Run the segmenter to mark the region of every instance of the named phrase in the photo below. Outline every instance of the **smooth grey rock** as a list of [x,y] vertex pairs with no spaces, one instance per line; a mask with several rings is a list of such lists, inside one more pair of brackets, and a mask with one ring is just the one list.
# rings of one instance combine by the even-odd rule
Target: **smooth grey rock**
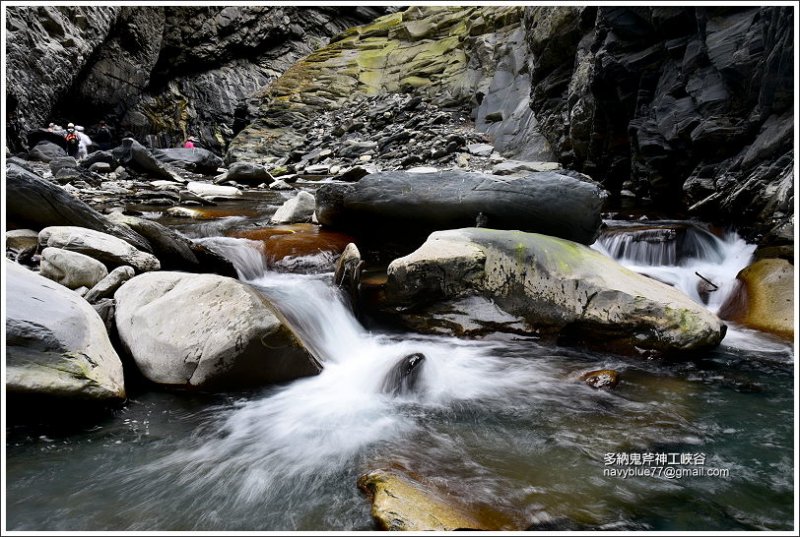
[[494,146],[489,144],[477,143],[475,144],[469,144],[467,147],[468,152],[473,155],[481,157],[489,157],[494,150]]
[[106,174],[110,173],[114,170],[111,164],[103,162],[95,162],[88,167],[88,170],[92,172]]
[[313,194],[305,191],[300,191],[295,197],[285,202],[273,215],[269,221],[273,224],[286,224],[310,222],[315,209],[315,198]]
[[138,276],[125,283],[114,295],[117,303],[116,322],[121,342],[146,378],[158,384],[199,387],[207,389],[239,387],[286,381],[318,373],[322,368],[267,300],[253,289],[237,280],[214,275],[199,275],[171,272],[154,272]]
[[39,234],[39,245],[59,248],[85,254],[98,260],[113,266],[130,265],[140,272],[160,269],[160,264],[157,258],[151,254],[138,250],[128,243],[122,240],[107,234],[89,229],[72,226],[51,226],[41,230]]
[[476,228],[466,228],[436,232],[416,251],[391,263],[388,269],[387,293],[393,303],[415,306],[417,313],[425,306],[477,296],[492,299],[501,310],[525,320],[531,332],[552,333],[591,345],[635,353],[639,350],[670,352],[709,348],[718,344],[724,335],[725,327],[715,315],[674,288],[626,269],[610,258],[585,246],[569,241],[539,234]]
[[53,158],[49,163],[50,170],[55,176],[61,168],[77,168],[78,164],[74,157],[69,156]]
[[7,292],[6,345],[6,388],[8,394],[31,394],[85,400],[116,400],[125,398],[122,363],[111,344],[101,319],[88,303],[76,293],[12,262],[6,261]]
[[22,252],[27,251],[36,250],[38,246],[38,232],[28,229],[18,229],[5,232],[6,244],[6,256],[16,261]]
[[58,248],[47,247],[42,250],[40,269],[41,275],[73,290],[82,287],[91,288],[108,275],[108,271],[103,263],[83,254]]
[[[162,270],[178,270],[190,272],[211,272],[226,276],[236,277],[236,270],[230,261],[188,238],[176,231],[151,220],[115,213],[108,218],[118,224],[127,226],[146,238],[152,246],[153,253],[159,260]],[[175,216],[183,215],[191,217],[190,210],[182,207],[174,207],[167,210],[168,214]]]
[[113,270],[104,278],[91,287],[83,297],[90,303],[94,304],[103,299],[107,299],[113,297],[114,292],[125,282],[135,276],[135,270],[131,267],[126,265],[118,267]]
[[506,160],[493,166],[492,173],[496,175],[501,175],[524,174],[527,172],[543,172],[560,170],[561,166],[558,162],[536,162],[512,160]]
[[602,222],[601,211],[606,193],[595,184],[554,172],[533,173],[524,177],[504,179],[491,175],[451,170],[427,174],[412,174],[405,172],[384,172],[368,175],[355,184],[324,184],[316,192],[316,214],[321,224],[337,228],[373,231],[396,227],[429,231],[474,225],[480,213],[488,220],[488,227],[499,229],[515,229],[540,232],[589,244],[597,237]]
[[201,198],[209,200],[230,199],[240,197],[242,196],[242,192],[238,189],[234,187],[209,184],[198,182],[189,182],[186,186],[187,190],[191,193],[201,197]]

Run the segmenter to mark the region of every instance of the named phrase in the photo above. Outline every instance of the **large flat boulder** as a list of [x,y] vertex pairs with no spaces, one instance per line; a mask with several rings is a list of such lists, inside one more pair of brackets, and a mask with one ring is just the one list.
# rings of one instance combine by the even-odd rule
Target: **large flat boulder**
[[451,170],[421,174],[397,171],[371,174],[354,184],[324,184],[316,192],[316,214],[321,224],[337,228],[364,230],[386,229],[391,226],[430,231],[479,225],[496,229],[512,229],[537,232],[564,238],[589,245],[597,238],[602,221],[601,212],[606,192],[594,183],[554,172],[532,173],[523,177],[501,177],[477,173]]
[[73,197],[62,188],[11,162],[7,167],[6,180],[6,196],[7,219],[19,225],[26,225],[36,230],[49,226],[76,226],[110,234],[127,242],[140,250],[147,252],[151,251],[149,243],[140,235],[129,228],[112,223],[104,216],[82,201]]
[[122,363],[111,344],[102,321],[93,308],[76,293],[13,262],[6,261],[7,294],[6,343],[7,393],[61,397],[80,400],[112,400],[125,398]]
[[222,159],[210,151],[202,148],[166,148],[151,150],[152,155],[160,162],[181,168],[195,173],[207,175],[215,175],[217,171],[223,164]]
[[117,304],[116,323],[121,342],[146,378],[157,384],[208,389],[245,387],[287,381],[300,377],[317,374],[321,369],[319,362],[303,345],[273,306],[251,287],[234,279],[215,275],[200,275],[172,272],[154,272],[138,276],[124,283],[114,295]]
[[[475,228],[434,232],[418,250],[392,262],[388,268],[387,292],[392,302],[415,308],[417,312],[477,296],[491,300],[497,307],[527,323],[530,333],[557,334],[565,339],[624,352],[647,351],[671,352],[707,348],[718,344],[724,335],[725,327],[715,315],[676,289],[627,269],[608,257],[581,244],[540,234]],[[469,322],[469,311],[465,311],[465,322]]]
[[110,235],[89,229],[73,226],[53,226],[42,229],[39,233],[39,242],[41,246],[58,248],[83,254],[113,266],[130,265],[139,272],[151,271],[160,269],[159,260],[151,254],[138,250],[128,243]]

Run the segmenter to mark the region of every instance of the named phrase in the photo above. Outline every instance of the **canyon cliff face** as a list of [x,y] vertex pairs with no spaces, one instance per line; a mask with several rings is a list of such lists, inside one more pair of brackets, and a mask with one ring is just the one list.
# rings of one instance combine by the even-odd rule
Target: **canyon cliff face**
[[525,24],[532,79],[531,104],[543,135],[547,138],[561,163],[599,179],[615,195],[638,205],[672,208],[684,206],[690,213],[742,226],[775,242],[793,241],[793,61],[794,53],[793,16],[791,8],[576,7],[572,8],[535,7],[526,9]]
[[7,32],[9,144],[13,150],[24,147],[26,133],[47,124],[47,120],[70,121],[89,126],[103,118],[116,126],[120,134],[129,133],[156,146],[174,145],[190,134],[198,137],[210,148],[222,151],[234,133],[237,113],[242,127],[249,122],[246,97],[274,79],[296,61],[349,27],[376,19],[386,8],[202,7],[15,7],[8,9]]
[[[227,160],[270,161],[296,151],[308,151],[314,137],[315,120],[326,112],[350,106],[359,98],[411,93],[428,103],[473,116],[477,129],[492,135],[495,148],[507,154],[542,160],[552,160],[547,142],[539,133],[529,105],[530,81],[524,52],[523,11],[520,7],[414,7],[407,10],[384,16],[370,24],[352,28],[334,38],[331,43],[296,63],[272,84],[253,97],[260,101],[255,120],[232,140]],[[363,117],[367,123],[383,122],[384,117]],[[415,133],[402,132],[406,139],[414,139]]]

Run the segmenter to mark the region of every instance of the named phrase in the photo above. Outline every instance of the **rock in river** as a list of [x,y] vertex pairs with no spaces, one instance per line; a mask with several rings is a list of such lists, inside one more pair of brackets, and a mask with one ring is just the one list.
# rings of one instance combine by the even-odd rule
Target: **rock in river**
[[395,469],[378,469],[363,475],[358,479],[358,487],[372,499],[371,515],[380,529],[398,531],[450,531],[459,529],[488,530],[509,529],[504,522],[484,513],[472,513],[465,507],[460,505],[447,495],[422,482],[422,480],[406,472]]
[[139,250],[122,240],[107,234],[92,230],[73,226],[51,226],[40,231],[39,236],[40,245],[53,247],[85,254],[98,260],[114,266],[129,265],[140,272],[160,269],[160,264],[157,258],[150,254]]
[[110,342],[102,321],[93,308],[76,293],[13,262],[6,261],[7,295],[6,341],[7,359],[7,375],[6,386],[9,394],[30,394],[80,399],[123,399],[125,395],[122,364]]
[[475,228],[434,232],[418,250],[394,261],[389,265],[387,291],[393,302],[419,308],[478,295],[491,299],[499,308],[526,321],[532,330],[542,333],[558,333],[568,341],[581,341],[591,345],[627,352],[646,350],[669,352],[706,348],[718,344],[724,335],[725,327],[715,315],[673,287],[630,271],[603,254],[580,244],[540,234]]
[[720,315],[750,327],[772,333],[787,339],[793,339],[795,309],[793,295],[795,273],[793,265],[784,259],[768,258],[759,260],[742,270],[737,276],[739,282],[739,289],[720,310]]
[[303,346],[281,316],[266,299],[249,286],[234,279],[213,275],[200,275],[172,272],[151,272],[128,280],[114,295],[117,303],[116,323],[121,342],[146,378],[158,384],[211,389],[244,387],[291,380],[299,377],[317,374],[321,369],[319,362]]
[[315,207],[315,199],[313,194],[305,191],[301,191],[293,198],[288,200],[275,212],[271,218],[271,223],[276,224],[285,224],[304,223],[311,222]]
[[324,184],[317,191],[316,215],[321,224],[345,229],[378,230],[393,226],[430,231],[475,225],[477,216],[482,213],[489,227],[496,229],[514,229],[543,233],[590,245],[597,237],[602,221],[600,213],[605,197],[605,190],[592,183],[554,172],[532,173],[524,177],[504,178],[478,173],[451,170],[434,173],[418,174],[397,171],[370,174],[354,184]]

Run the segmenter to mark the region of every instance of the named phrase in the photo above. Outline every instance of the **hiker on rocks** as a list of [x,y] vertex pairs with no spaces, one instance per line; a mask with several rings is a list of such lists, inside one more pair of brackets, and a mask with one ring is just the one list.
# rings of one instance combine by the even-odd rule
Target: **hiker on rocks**
[[195,148],[195,144],[196,140],[193,136],[189,136],[183,144],[182,148]]
[[65,136],[67,155],[77,158],[79,152],[80,140],[78,133],[75,128],[74,124],[70,122],[67,126]]
[[100,150],[106,150],[112,148],[112,133],[110,128],[105,121],[100,121],[98,126],[94,135],[95,136],[94,141]]
[[81,160],[88,156],[88,149],[93,143],[91,139],[84,131],[84,127],[80,126],[74,126],[79,140],[77,159]]

